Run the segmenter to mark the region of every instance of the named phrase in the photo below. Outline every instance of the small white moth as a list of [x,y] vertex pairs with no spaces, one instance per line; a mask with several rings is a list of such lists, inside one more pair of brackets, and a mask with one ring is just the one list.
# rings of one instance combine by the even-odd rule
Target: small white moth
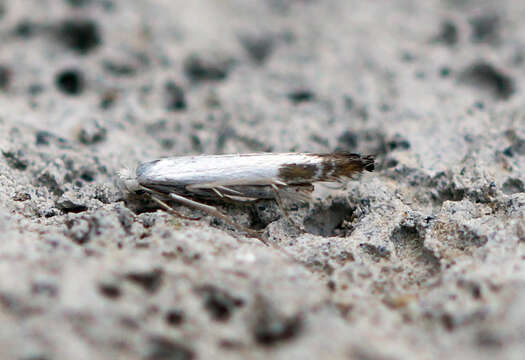
[[313,154],[307,153],[265,153],[218,155],[209,155],[170,157],[140,164],[134,174],[123,170],[119,174],[122,187],[129,192],[145,191],[160,205],[167,210],[181,216],[161,199],[168,199],[220,218],[239,229],[251,233],[255,232],[239,225],[214,207],[196,200],[213,200],[228,199],[236,201],[254,201],[260,199],[272,199],[276,201],[286,217],[290,219],[282,203],[281,197],[289,197],[303,201],[309,199],[315,182],[344,182],[364,170],[374,171],[374,155],[362,156],[358,154],[340,152],[342,153]]

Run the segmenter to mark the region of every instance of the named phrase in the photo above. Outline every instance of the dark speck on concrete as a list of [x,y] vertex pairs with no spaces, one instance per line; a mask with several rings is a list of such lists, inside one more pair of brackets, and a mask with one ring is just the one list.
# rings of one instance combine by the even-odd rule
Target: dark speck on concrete
[[443,43],[449,46],[452,46],[457,44],[459,37],[458,30],[454,22],[450,21],[446,21],[441,24],[441,28],[439,34],[435,37],[435,41]]
[[21,19],[16,25],[13,31],[13,34],[18,37],[27,39],[33,36],[37,33],[39,28],[38,24],[35,23],[27,19]]
[[471,35],[472,42],[477,43],[483,43],[496,44],[500,39],[501,18],[496,14],[491,13],[485,14],[470,19],[470,23],[472,31],[472,37]]
[[56,75],[55,83],[58,89],[64,94],[74,96],[79,95],[83,92],[84,88],[84,83],[85,81],[82,72],[76,69],[65,69]]
[[303,323],[301,315],[287,316],[280,314],[278,310],[266,300],[259,298],[254,305],[252,330],[255,341],[259,344],[265,346],[273,346],[283,342],[290,341],[298,336],[301,331]]
[[215,320],[224,321],[229,320],[236,308],[241,307],[244,303],[242,299],[232,296],[229,292],[211,285],[206,285],[197,289],[197,292],[202,296],[205,308]]
[[173,340],[164,336],[155,335],[150,337],[148,344],[147,353],[145,359],[150,360],[192,360],[196,358],[194,351],[189,348],[187,343],[185,343]]
[[21,170],[26,170],[29,164],[28,160],[25,157],[22,151],[20,150],[19,150],[15,152],[11,151],[2,151],[2,154],[10,167],[14,169]]
[[501,70],[486,62],[479,62],[474,64],[473,64],[464,70],[459,77],[460,82],[476,87],[487,89],[493,97],[499,100],[507,100],[515,93],[515,85],[512,78]]
[[98,24],[91,19],[68,19],[59,24],[57,28],[57,37],[63,44],[72,50],[81,54],[86,54],[92,51],[100,45],[102,40]]
[[234,63],[232,59],[224,55],[216,54],[210,54],[206,55],[200,54],[191,54],[186,59],[184,63],[184,69],[187,76],[194,81],[216,81],[225,79],[230,71]]
[[11,72],[9,68],[8,67],[4,65],[0,65],[0,90],[6,90],[8,87],[10,83],[11,76]]
[[185,110],[187,106],[185,95],[184,91],[182,87],[176,83],[172,81],[168,81],[165,85],[166,108],[170,111],[176,111]]
[[297,104],[311,101],[315,99],[315,94],[312,90],[301,88],[303,89],[298,89],[293,91],[288,94],[288,97],[292,103]]
[[255,63],[260,64],[264,63],[271,54],[274,47],[275,43],[274,39],[269,35],[261,36],[248,35],[244,35],[240,37],[241,43],[250,57]]
[[134,271],[127,274],[126,277],[127,280],[140,286],[145,290],[150,293],[154,293],[161,287],[163,279],[163,275],[164,275],[162,271],[158,269],[154,269],[150,271]]

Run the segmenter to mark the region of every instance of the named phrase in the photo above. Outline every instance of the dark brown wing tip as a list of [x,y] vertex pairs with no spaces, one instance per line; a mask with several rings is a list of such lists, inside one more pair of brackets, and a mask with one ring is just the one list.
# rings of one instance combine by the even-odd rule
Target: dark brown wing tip
[[375,170],[375,155],[367,155],[361,157],[363,164],[364,171],[365,170],[371,172]]
[[358,165],[359,169],[358,171],[362,171],[365,170],[371,172],[375,170],[375,155],[362,155],[355,153],[348,152],[342,151],[337,151],[333,154],[337,157],[341,157],[348,160],[351,160],[353,163]]

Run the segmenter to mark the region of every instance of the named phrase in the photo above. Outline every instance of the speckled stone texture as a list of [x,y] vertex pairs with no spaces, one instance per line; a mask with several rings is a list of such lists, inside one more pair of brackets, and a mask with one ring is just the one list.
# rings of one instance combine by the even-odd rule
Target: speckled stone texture
[[[525,1],[508,1],[208,0],[0,0],[0,358],[29,360],[82,359],[355,359],[359,360],[444,359],[524,359],[525,348]],[[303,233],[290,225],[273,202],[217,205],[240,224],[263,231],[269,247],[213,218],[174,204],[176,210],[202,219],[195,221],[174,217],[140,196],[126,196],[115,184],[117,170],[164,156],[207,153],[278,152],[330,152],[340,150],[377,155],[376,169],[338,189],[318,186],[311,204],[286,203],[291,217],[307,230]]]

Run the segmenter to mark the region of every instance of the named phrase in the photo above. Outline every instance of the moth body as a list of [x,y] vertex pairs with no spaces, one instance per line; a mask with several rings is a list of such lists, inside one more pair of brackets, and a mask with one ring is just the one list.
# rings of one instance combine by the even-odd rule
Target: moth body
[[374,171],[374,157],[370,155],[365,156],[349,153],[312,154],[308,153],[255,153],[251,154],[209,155],[170,157],[140,164],[134,175],[128,172],[121,172],[120,179],[124,188],[130,191],[143,190],[149,192],[154,200],[166,207],[164,203],[153,195],[160,195],[223,218],[226,216],[213,207],[199,203],[198,199],[249,201],[261,199],[275,199],[281,208],[286,213],[282,206],[281,197],[287,197],[303,201],[308,200],[315,182],[344,182],[362,171]]
[[171,157],[143,163],[136,170],[136,181],[142,186],[164,192],[176,188],[191,192],[200,189],[211,189],[219,187],[258,186],[265,187],[276,185],[284,186],[305,185],[320,181],[337,182],[343,181],[364,170],[372,171],[374,164],[373,157],[342,153],[330,154],[286,153],[281,154],[264,153],[225,155],[210,155]]

